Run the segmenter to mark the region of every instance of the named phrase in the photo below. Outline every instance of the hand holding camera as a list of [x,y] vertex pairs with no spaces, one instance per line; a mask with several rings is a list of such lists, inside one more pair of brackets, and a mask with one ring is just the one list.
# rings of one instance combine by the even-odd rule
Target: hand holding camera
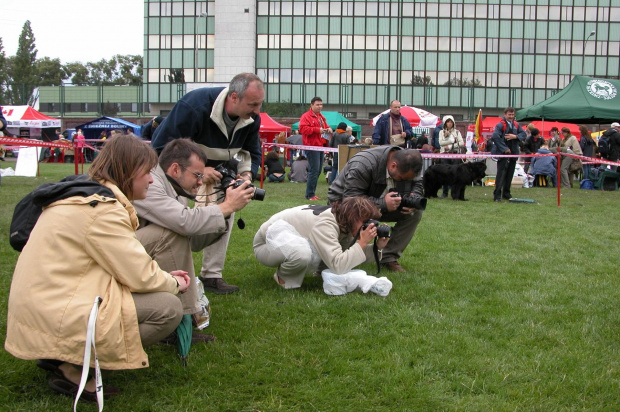
[[382,224],[378,221],[373,219],[369,219],[369,220],[365,222],[360,229],[359,238],[358,242],[362,248],[371,243],[373,239],[376,239],[378,249],[383,249],[389,240],[392,228],[388,225]]
[[222,174],[212,167],[205,167],[204,170],[203,184],[212,185],[214,185],[220,182],[222,178]]

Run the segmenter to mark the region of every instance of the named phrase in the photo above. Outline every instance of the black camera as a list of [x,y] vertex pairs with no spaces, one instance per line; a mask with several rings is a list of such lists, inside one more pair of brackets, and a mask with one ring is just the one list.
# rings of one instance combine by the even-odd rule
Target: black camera
[[405,207],[409,208],[413,208],[419,210],[425,210],[427,203],[427,199],[412,193],[399,193],[395,191],[391,191],[392,196],[401,196],[401,202],[399,206],[398,211]]
[[[236,188],[243,184],[243,180],[237,180],[236,172],[226,167],[225,164],[221,164],[217,166],[214,169],[222,175],[219,187],[218,188],[224,193],[227,188],[231,186],[234,188]],[[248,186],[254,188],[254,193],[252,199],[255,200],[263,201],[265,196],[266,191],[263,189],[255,187],[251,182]]]
[[389,238],[391,233],[392,227],[389,226],[385,224],[381,224],[378,220],[370,219],[363,223],[362,230],[368,229],[369,225],[374,223],[376,228],[377,228],[377,237],[385,237]]

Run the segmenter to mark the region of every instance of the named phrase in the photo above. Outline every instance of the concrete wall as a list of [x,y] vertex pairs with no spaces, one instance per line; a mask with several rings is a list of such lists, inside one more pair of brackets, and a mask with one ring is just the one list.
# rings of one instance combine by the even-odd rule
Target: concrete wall
[[256,21],[256,2],[252,0],[215,0],[215,48],[214,53],[215,69],[214,82],[228,83],[237,74],[243,72],[255,72]]

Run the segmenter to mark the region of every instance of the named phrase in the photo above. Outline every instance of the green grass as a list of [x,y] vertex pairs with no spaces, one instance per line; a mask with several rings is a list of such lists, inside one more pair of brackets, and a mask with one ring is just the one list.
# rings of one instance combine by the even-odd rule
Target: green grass
[[[467,188],[468,203],[431,199],[416,234],[400,262],[410,271],[404,274],[383,273],[395,284],[388,298],[354,293],[336,298],[323,294],[321,279],[308,276],[301,290],[282,291],[272,279],[273,269],[259,265],[252,254],[252,239],[260,224],[276,211],[304,203],[305,184],[265,184],[267,194],[264,202],[253,202],[236,216],[246,221],[246,230],[234,229],[226,261],[225,280],[242,288],[238,294],[223,296],[210,295],[214,317],[208,331],[219,338],[214,344],[193,346],[187,368],[182,367],[172,347],[159,345],[147,349],[151,363],[150,369],[108,373],[104,382],[123,388],[123,395],[105,402],[107,411],[351,411],[466,410],[615,410],[620,403],[620,285],[616,244],[620,243],[618,192],[563,190],[561,208],[557,207],[555,189],[513,189],[512,196],[536,199],[538,204],[492,203],[492,188]],[[16,359],[2,350],[0,354],[0,410],[69,410],[72,400],[53,394],[46,386],[46,375],[31,362]],[[12,271],[18,255],[7,243],[8,227],[15,202],[44,181],[54,181],[73,171],[69,166],[43,164],[40,178],[4,178],[0,187],[0,332],[4,343],[7,300]],[[328,186],[322,177],[316,194],[325,199]],[[95,405],[81,405],[80,410],[95,411]],[[374,265],[367,264],[362,267],[374,275]],[[200,254],[195,255],[196,268],[200,266]]]

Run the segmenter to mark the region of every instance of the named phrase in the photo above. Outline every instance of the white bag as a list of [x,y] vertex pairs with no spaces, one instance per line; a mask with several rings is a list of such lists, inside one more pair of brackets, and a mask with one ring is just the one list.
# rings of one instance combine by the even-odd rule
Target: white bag
[[392,282],[385,277],[378,278],[374,276],[368,276],[364,270],[352,270],[342,275],[337,275],[328,269],[324,269],[322,273],[324,292],[329,295],[343,295],[360,289],[364,293],[370,291],[380,296],[387,296],[391,290],[392,286]]

